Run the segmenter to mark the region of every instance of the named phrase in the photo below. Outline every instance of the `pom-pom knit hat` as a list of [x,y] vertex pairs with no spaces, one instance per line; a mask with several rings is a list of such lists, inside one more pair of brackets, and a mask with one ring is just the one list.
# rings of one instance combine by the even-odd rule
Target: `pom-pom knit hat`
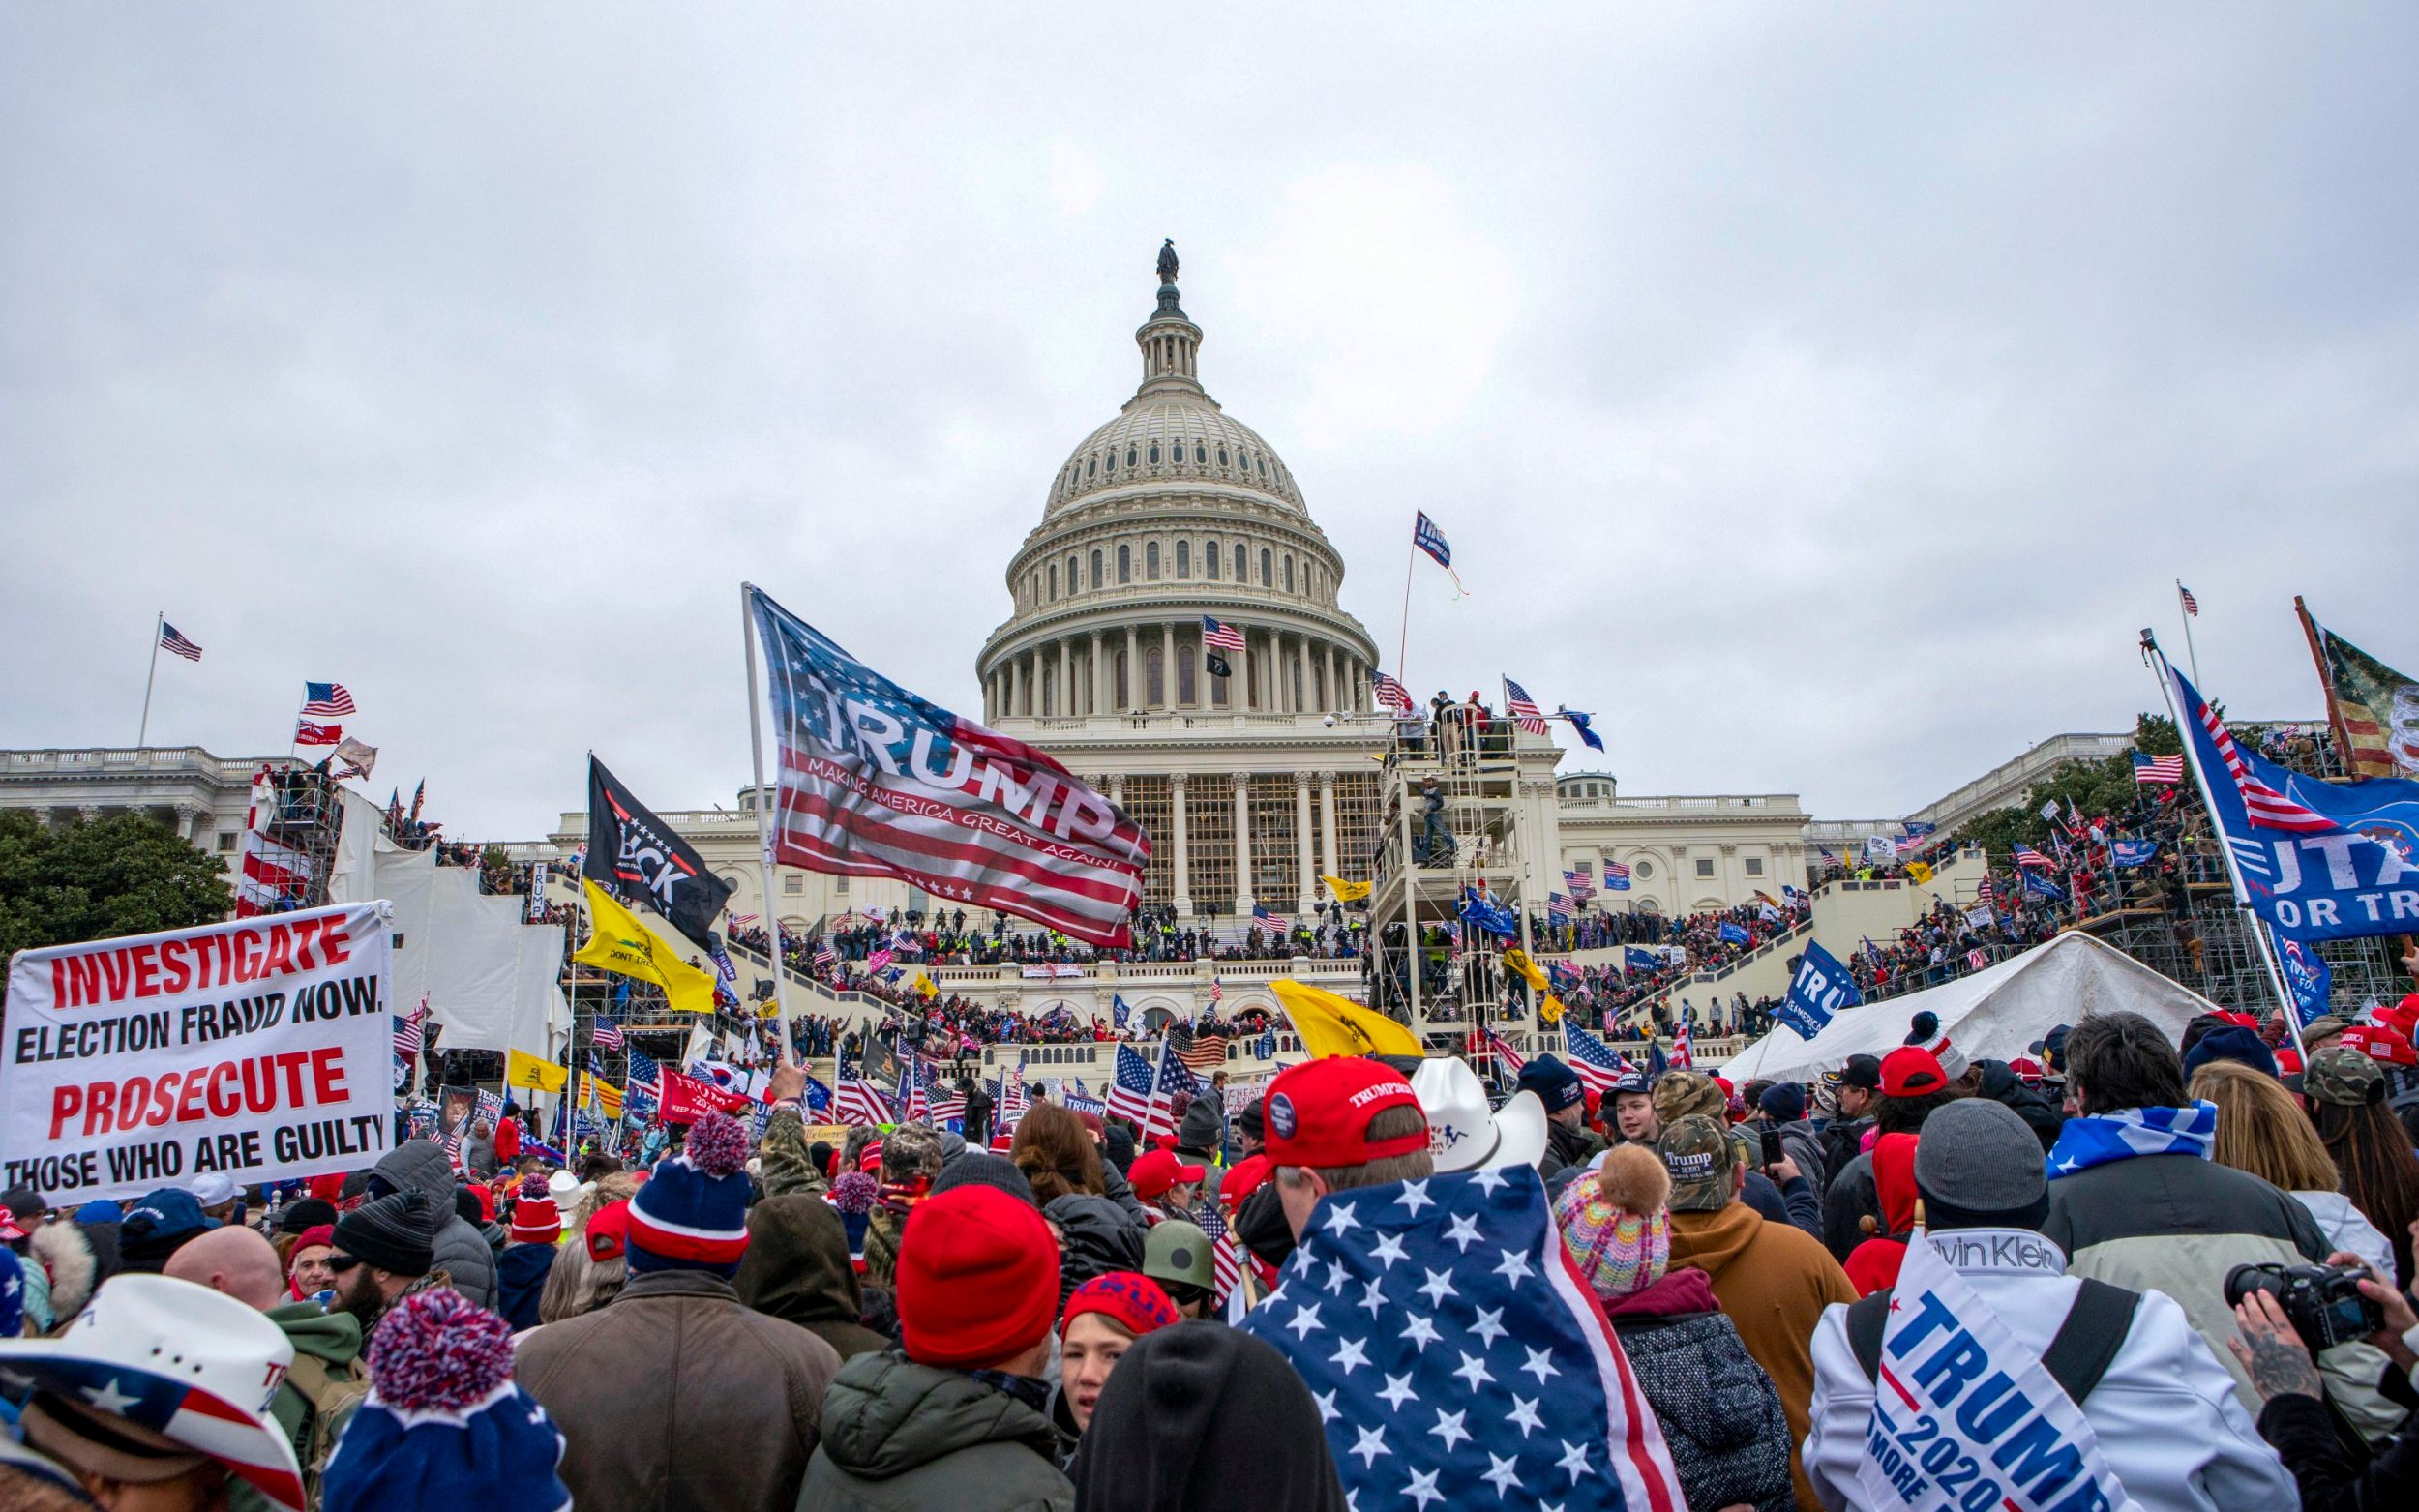
[[650,1178],[630,1201],[628,1259],[632,1274],[667,1269],[702,1270],[728,1279],[734,1275],[749,1239],[745,1222],[750,1184],[743,1168],[749,1152],[748,1136],[733,1117],[711,1112],[693,1124],[683,1154],[659,1163]]
[[523,1179],[512,1211],[509,1236],[512,1242],[552,1244],[559,1237],[562,1226],[559,1211],[544,1177],[532,1172]]
[[1585,1174],[1568,1185],[1554,1205],[1564,1243],[1579,1275],[1598,1297],[1609,1301],[1624,1298],[1660,1279],[1668,1266],[1670,1243],[1667,1205],[1672,1184],[1660,1159],[1646,1145],[1617,1145],[1598,1173]]
[[496,1507],[518,1512],[557,1512],[572,1505],[571,1494],[557,1474],[566,1442],[537,1400],[514,1382],[510,1324],[451,1290],[440,1289],[405,1296],[380,1320],[367,1351],[372,1389],[345,1428],[323,1479],[321,1512],[379,1512],[436,1507]]

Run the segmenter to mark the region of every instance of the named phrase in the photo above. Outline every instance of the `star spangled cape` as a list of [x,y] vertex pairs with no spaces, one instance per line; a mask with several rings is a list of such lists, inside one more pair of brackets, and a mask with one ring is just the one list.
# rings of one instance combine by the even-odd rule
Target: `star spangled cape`
[[1598,1302],[1571,1269],[1536,1171],[1527,1168],[1461,1173],[1336,1193],[1323,1199],[1276,1288],[1239,1325],[1283,1352],[1312,1389],[1347,1496],[1360,1512],[1508,1505],[1597,1512],[1686,1512],[1676,1473],[1658,1427]]

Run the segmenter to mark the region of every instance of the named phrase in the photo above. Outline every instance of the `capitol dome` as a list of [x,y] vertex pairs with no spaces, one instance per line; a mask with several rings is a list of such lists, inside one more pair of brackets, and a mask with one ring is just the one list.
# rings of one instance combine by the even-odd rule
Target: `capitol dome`
[[[1198,379],[1202,330],[1181,310],[1172,245],[1161,250],[1156,309],[1134,335],[1144,361],[1142,382],[1120,410],[1075,448],[1050,484],[1041,519],[1007,567],[1014,612],[989,638],[978,662],[988,719],[1066,721],[1164,712],[1325,715],[1365,709],[1376,650],[1367,633],[1336,601],[1344,564],[1310,516],[1291,470],[1257,431],[1227,415]],[[1204,644],[1205,616],[1243,637],[1241,650]]]

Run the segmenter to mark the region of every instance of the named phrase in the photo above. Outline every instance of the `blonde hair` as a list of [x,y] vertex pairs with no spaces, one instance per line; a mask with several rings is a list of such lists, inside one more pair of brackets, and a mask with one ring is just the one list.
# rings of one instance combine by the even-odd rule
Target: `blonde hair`
[[2239,1061],[2212,1061],[2195,1072],[2187,1091],[2190,1097],[2214,1103],[2219,1110],[2212,1150],[2215,1162],[2249,1172],[2286,1192],[2337,1191],[2341,1174],[2313,1124],[2293,1098],[2275,1078]]

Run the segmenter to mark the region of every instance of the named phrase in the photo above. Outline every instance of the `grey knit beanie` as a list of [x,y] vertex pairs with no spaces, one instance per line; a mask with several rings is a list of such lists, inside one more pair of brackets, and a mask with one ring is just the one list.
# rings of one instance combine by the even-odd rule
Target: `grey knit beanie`
[[1934,1110],[1924,1122],[1915,1153],[1914,1173],[1930,1227],[1982,1227],[1995,1219],[2010,1227],[2035,1227],[2047,1199],[2046,1176],[2039,1141],[2022,1119],[2005,1105],[1985,1097],[1956,1100]]

